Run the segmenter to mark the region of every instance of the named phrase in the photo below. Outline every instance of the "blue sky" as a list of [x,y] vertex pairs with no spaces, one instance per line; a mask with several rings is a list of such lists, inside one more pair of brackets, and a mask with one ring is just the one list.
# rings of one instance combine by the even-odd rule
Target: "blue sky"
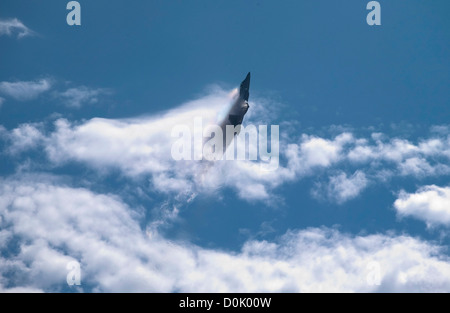
[[[381,1],[382,26],[367,26],[367,1],[282,1],[146,1],[132,4],[126,1],[81,1],[82,26],[66,25],[66,2],[2,1],[0,5],[0,174],[0,290],[49,291],[295,291],[450,291],[449,235],[450,211],[449,36],[448,1]],[[198,181],[199,164],[174,162],[169,154],[171,126],[189,122],[198,112],[209,117],[226,102],[228,92],[239,84],[249,70],[252,74],[249,112],[243,123],[280,124],[280,168],[266,175],[254,170],[255,162],[220,162],[207,171],[208,178]],[[83,281],[80,287],[67,287],[65,265],[73,259],[81,264]],[[378,265],[380,282],[374,285],[366,282],[372,264]]]

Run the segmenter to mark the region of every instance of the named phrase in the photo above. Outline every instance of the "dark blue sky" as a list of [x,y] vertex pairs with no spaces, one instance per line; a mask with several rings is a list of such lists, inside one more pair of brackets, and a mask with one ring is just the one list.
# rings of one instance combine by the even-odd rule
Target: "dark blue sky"
[[252,90],[254,94],[277,94],[303,125],[316,127],[333,124],[350,124],[354,127],[404,122],[424,124],[441,124],[447,122],[446,106],[448,100],[449,70],[449,38],[448,1],[435,1],[428,3],[421,1],[382,1],[382,26],[373,28],[366,24],[366,2],[358,0],[342,3],[334,1],[316,1],[312,2],[284,1],[146,1],[130,3],[125,1],[108,1],[82,2],[82,27],[70,27],[65,23],[66,11],[65,4],[58,1],[37,2],[31,1],[3,1],[0,10],[3,17],[18,17],[40,35],[29,40],[13,41],[9,38],[1,38],[2,50],[0,73],[2,80],[24,80],[47,76],[86,85],[112,88],[115,92],[114,105],[98,111],[76,112],[80,115],[121,117],[158,111],[175,106],[201,92],[206,85],[217,82],[230,86],[249,70],[253,72]]

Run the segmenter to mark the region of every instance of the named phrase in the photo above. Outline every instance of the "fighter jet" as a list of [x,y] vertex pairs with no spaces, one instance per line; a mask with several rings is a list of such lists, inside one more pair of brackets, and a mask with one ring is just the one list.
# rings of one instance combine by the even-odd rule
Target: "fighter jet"
[[[240,133],[242,121],[249,108],[248,102],[250,85],[250,73],[248,73],[238,89],[234,89],[232,93],[232,98],[229,105],[225,106],[219,113],[215,125],[208,125],[213,129],[207,129],[206,133],[214,133],[214,136],[207,136],[203,137],[203,158],[209,161],[220,160],[235,137]],[[215,127],[220,128],[223,137],[221,138],[216,136],[218,135],[214,129]]]
[[245,114],[246,114],[249,108],[248,99],[249,99],[250,77],[250,73],[248,73],[244,81],[240,84],[239,94],[228,112],[225,117],[225,118],[220,125],[225,132],[226,125],[232,125],[234,126],[241,125]]
[[[234,101],[229,110],[225,115],[224,119],[219,124],[223,132],[224,140],[223,153],[227,149],[234,137],[226,136],[227,132],[226,131],[227,124],[235,127],[242,124],[244,117],[247,112],[249,108],[248,100],[249,98],[250,78],[251,76],[250,71],[240,85],[239,94],[235,96]],[[234,135],[239,134],[240,129],[239,127]]]
[[[203,146],[208,145],[203,151],[203,155],[208,160],[216,160],[221,158],[223,153],[224,153],[233,140],[235,136],[239,134],[241,129],[240,126],[242,123],[245,115],[249,109],[248,98],[249,100],[250,73],[248,73],[246,77],[242,82],[239,89],[235,89],[232,94],[233,95],[229,105],[221,110],[218,116],[218,120],[216,120],[216,124],[211,126],[219,127],[222,131],[223,140],[222,145],[218,151],[217,146],[210,145],[212,137],[204,137]],[[219,144],[214,139],[214,144]],[[227,133],[227,128],[229,129]]]

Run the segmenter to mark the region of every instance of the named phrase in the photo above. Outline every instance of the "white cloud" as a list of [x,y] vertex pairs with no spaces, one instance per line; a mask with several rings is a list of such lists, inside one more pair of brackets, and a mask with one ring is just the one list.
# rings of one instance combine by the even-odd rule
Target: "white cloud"
[[[5,291],[17,290],[32,291],[58,291],[66,286],[66,264],[74,259],[81,263],[83,291],[117,292],[122,291],[193,292],[329,292],[333,291],[356,292],[381,291],[450,292],[450,261],[437,246],[406,236],[369,235],[365,236],[354,236],[343,234],[335,230],[315,228],[289,232],[277,241],[248,241],[240,252],[232,253],[202,248],[191,244],[170,241],[156,234],[151,237],[139,226],[140,215],[115,196],[98,194],[83,188],[73,188],[62,185],[51,178],[29,176],[18,179],[4,179],[0,185],[0,223],[1,229],[0,252],[12,241],[19,249],[9,252],[8,258],[0,257],[0,290]],[[380,286],[367,283],[372,270],[367,266],[375,262],[380,266]]]
[[41,94],[47,91],[51,88],[51,82],[47,79],[43,79],[36,81],[29,81],[7,82],[0,82],[0,93],[6,95],[15,99],[19,101],[25,101],[32,100],[36,98]]
[[5,100],[4,98],[0,97],[0,108],[1,108]]
[[86,104],[94,104],[98,102],[101,95],[106,95],[110,93],[110,91],[106,89],[92,89],[85,86],[80,86],[82,87],[70,88],[65,91],[57,93],[57,96],[62,99],[65,105],[72,108],[79,108]]
[[410,216],[425,221],[429,227],[441,225],[450,226],[450,187],[440,187],[433,185],[430,186],[422,187],[416,193],[410,194],[404,191],[400,192],[399,197],[395,202],[394,206],[400,216]]
[[[393,138],[388,141],[383,141],[383,136],[374,136],[375,144],[371,144],[367,141],[362,141],[350,149],[347,154],[349,161],[357,163],[380,162],[387,162],[391,164],[403,166],[401,169],[403,175],[413,175],[417,174],[417,167],[413,166],[409,167],[403,163],[408,161],[417,163],[422,161],[420,159],[441,157],[446,158],[450,158],[450,146],[449,148],[450,138],[449,133],[440,136],[420,141],[417,145],[407,140],[398,138]],[[419,173],[423,173],[422,169]]]
[[445,175],[450,173],[450,167],[445,164],[437,164],[432,166],[424,157],[411,157],[400,163],[399,163],[398,167],[401,175],[412,175],[418,177],[423,177],[437,175]]
[[333,141],[332,141],[321,138],[313,137],[304,135],[300,147],[301,152],[303,157],[302,162],[306,162],[306,166],[311,167],[318,166],[327,167],[341,158],[340,154],[345,144],[352,142],[354,139],[352,135],[348,133],[344,133],[336,137]]
[[322,183],[318,183],[315,190],[313,188],[313,196],[319,199],[325,197],[326,199],[335,201],[341,204],[358,196],[367,186],[369,182],[364,172],[356,171],[353,175],[349,176],[346,173],[342,172],[337,175],[331,176],[326,184]]
[[34,34],[35,33],[26,26],[19,20],[16,18],[12,18],[14,19],[0,19],[0,36],[6,35],[9,36],[17,35],[18,38],[24,38],[22,37],[30,36]]
[[45,138],[41,130],[43,124],[23,124],[18,127],[7,133],[7,138],[10,143],[9,147],[7,148],[8,152],[13,154],[21,152],[27,150],[35,148],[42,143]]

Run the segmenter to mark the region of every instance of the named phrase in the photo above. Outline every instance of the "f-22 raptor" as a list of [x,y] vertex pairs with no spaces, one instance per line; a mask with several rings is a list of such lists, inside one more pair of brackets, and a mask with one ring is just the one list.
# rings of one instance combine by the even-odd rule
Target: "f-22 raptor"
[[[233,140],[240,132],[243,119],[249,108],[248,99],[249,99],[250,77],[250,73],[248,73],[246,77],[242,82],[238,90],[235,89],[232,94],[233,96],[229,105],[222,110],[219,115],[219,118],[214,125],[209,125],[207,128],[206,133],[211,134],[204,137],[203,144],[203,158],[210,161],[221,159],[223,155]],[[213,138],[211,133],[214,133]]]
[[225,129],[226,125],[232,125],[235,127],[242,124],[243,119],[249,108],[248,99],[249,99],[250,77],[250,73],[248,73],[245,79],[240,86],[239,93],[236,99],[220,125],[225,133]]
[[240,85],[239,94],[232,100],[234,101],[232,105],[226,114],[222,121],[219,121],[219,125],[221,128],[224,136],[223,141],[223,153],[227,148],[235,136],[227,136],[227,132],[226,130],[227,126],[232,126],[236,130],[236,134],[239,134],[240,128],[235,128],[242,124],[244,117],[247,112],[249,108],[248,100],[249,98],[250,80],[251,76],[250,71]]

